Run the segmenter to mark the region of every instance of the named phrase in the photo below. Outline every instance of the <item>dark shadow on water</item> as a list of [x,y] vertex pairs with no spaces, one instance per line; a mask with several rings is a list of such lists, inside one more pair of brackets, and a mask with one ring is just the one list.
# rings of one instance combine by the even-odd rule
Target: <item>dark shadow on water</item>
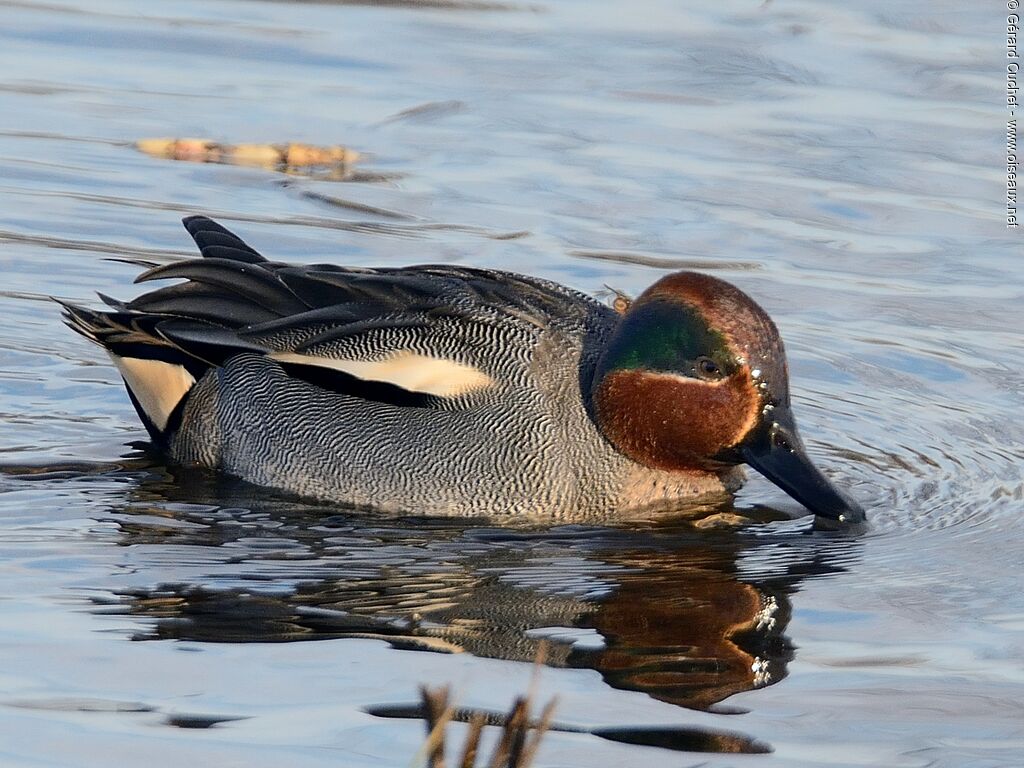
[[175,714],[166,716],[165,723],[171,726],[186,729],[208,729],[224,723],[247,719],[242,717],[215,715]]
[[[555,732],[586,733],[607,740],[630,745],[650,746],[677,751],[709,753],[765,754],[772,751],[771,747],[764,743],[737,733],[706,728],[662,726],[649,727],[639,726],[604,728],[581,728],[553,722],[546,729]],[[421,704],[407,705],[384,705],[365,708],[368,713],[377,717],[422,720],[428,716]],[[506,716],[500,713],[466,708],[458,708],[453,711],[451,721],[470,723],[474,717],[481,717],[486,724],[499,727],[504,724]]]

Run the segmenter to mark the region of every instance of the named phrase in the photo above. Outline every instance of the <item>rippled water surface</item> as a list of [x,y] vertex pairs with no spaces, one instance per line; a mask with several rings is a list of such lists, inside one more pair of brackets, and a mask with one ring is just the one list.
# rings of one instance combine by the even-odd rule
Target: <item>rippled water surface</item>
[[[0,763],[13,766],[210,765],[408,766],[423,740],[414,705],[418,683],[451,683],[466,711],[502,712],[528,686],[539,645],[548,646],[538,694],[560,696],[555,723],[538,756],[539,766],[1011,766],[1024,764],[1024,599],[1021,584],[1024,490],[1022,241],[1003,228],[1004,50],[1002,6],[913,2],[439,2],[0,2]],[[138,447],[146,435],[105,356],[65,329],[48,295],[88,302],[96,291],[130,298],[138,259],[161,263],[192,253],[180,216],[213,214],[274,259],[377,266],[444,261],[519,269],[590,291],[638,292],[669,269],[698,268],[734,281],[772,312],[788,345],[796,410],[810,448],[832,478],[863,500],[873,525],[862,537],[810,532],[795,503],[755,476],[734,502],[689,521],[513,528],[371,515],[288,500],[225,479],[168,469]],[[300,169],[173,161],[138,152],[135,140],[165,136],[242,143],[342,144],[363,154],[358,165],[303,174]]]

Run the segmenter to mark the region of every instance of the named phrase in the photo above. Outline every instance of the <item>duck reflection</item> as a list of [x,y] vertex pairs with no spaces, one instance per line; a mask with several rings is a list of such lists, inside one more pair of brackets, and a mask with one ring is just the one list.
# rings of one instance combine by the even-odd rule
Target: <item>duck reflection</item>
[[[177,505],[172,495],[184,486],[179,482],[141,484],[137,502],[115,514],[141,580],[151,576],[155,584],[121,592],[115,609],[149,619],[137,639],[175,639],[218,642],[279,642],[347,637],[380,638],[399,648],[446,652],[464,651],[483,657],[532,661],[544,643],[546,664],[596,669],[611,687],[638,691],[683,707],[707,709],[736,693],[781,681],[794,652],[785,632],[791,613],[790,597],[804,576],[832,571],[817,554],[778,556],[778,542],[740,530],[701,532],[688,523],[651,523],[628,530],[574,526],[530,532],[468,526],[464,521],[390,520],[235,494],[227,507],[221,480],[210,505]],[[769,564],[748,576],[742,564],[751,559]]]
[[788,589],[739,580],[736,573],[735,553],[722,541],[716,546],[692,546],[665,553],[630,553],[614,557],[618,562],[627,559],[637,570],[624,577],[613,595],[580,623],[594,628],[605,640],[605,648],[588,654],[570,653],[570,664],[597,669],[611,686],[645,692],[658,699],[694,708],[707,708],[735,693],[767,685],[783,678],[793,650],[784,633],[791,613]]

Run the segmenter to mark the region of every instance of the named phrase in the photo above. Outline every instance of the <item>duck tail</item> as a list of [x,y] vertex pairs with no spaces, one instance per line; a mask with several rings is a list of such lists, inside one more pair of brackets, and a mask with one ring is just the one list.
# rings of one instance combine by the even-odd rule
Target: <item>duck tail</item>
[[104,348],[120,372],[131,400],[154,442],[164,446],[180,423],[181,413],[188,394],[207,367],[161,335],[156,327],[156,317],[131,311],[123,303],[100,294],[100,298],[114,310],[109,312],[92,310],[54,298],[62,306],[64,323],[80,335]]

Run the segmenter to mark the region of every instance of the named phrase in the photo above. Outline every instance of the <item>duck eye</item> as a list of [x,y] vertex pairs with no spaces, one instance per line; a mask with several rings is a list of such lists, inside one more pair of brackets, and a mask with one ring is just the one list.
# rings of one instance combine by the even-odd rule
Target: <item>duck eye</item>
[[696,359],[696,371],[699,377],[707,379],[716,378],[720,376],[721,370],[717,363],[709,357],[703,356]]

